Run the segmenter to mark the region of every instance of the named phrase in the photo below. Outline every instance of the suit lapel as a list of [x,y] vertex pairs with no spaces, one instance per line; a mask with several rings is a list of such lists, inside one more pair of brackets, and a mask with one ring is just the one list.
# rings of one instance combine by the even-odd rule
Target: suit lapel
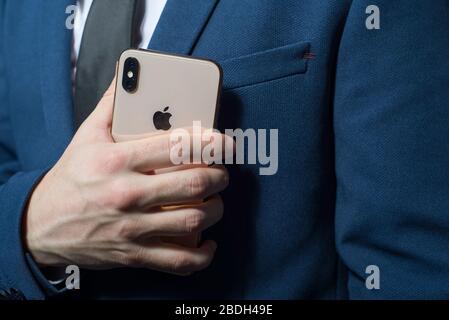
[[215,8],[219,0],[168,0],[151,41],[149,45],[149,49],[187,55],[191,54],[196,42],[201,34],[208,20]]
[[73,119],[71,69],[71,53],[72,31],[66,27],[66,21],[70,15],[66,11],[69,5],[73,5],[75,0],[60,0],[58,1],[42,1],[38,7],[40,17],[38,35],[38,44],[40,59],[40,81],[43,106],[47,130],[50,138],[55,148],[62,151],[70,140],[74,132]]

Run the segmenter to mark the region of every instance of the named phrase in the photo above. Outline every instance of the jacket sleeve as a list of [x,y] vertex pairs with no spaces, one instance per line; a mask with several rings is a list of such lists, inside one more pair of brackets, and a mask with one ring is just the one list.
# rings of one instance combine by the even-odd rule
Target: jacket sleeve
[[[449,142],[449,2],[444,0],[426,1],[391,0],[364,1],[353,1],[340,42],[335,81],[334,114],[337,189],[336,220],[336,238],[338,251],[348,270],[348,297],[357,299],[398,298],[449,298]],[[380,29],[368,30],[364,24],[370,14],[365,11],[370,4],[376,4],[380,11]]]
[[32,189],[46,171],[40,170],[30,172],[21,172],[21,168],[15,153],[14,140],[8,114],[7,84],[5,78],[5,73],[3,55],[4,9],[5,1],[0,0],[0,292],[2,296],[15,298],[23,296],[28,299],[44,299],[44,294],[33,275],[28,263],[23,248],[21,234],[22,216]]

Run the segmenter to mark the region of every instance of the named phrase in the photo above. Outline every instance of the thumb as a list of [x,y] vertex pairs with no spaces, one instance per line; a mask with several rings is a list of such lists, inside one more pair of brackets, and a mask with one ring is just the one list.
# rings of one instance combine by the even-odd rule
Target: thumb
[[102,98],[90,116],[86,119],[85,124],[88,124],[90,126],[94,126],[97,128],[109,129],[112,123],[113,107],[115,94],[116,80],[116,75],[111,83],[109,87],[104,94]]
[[91,114],[83,123],[75,135],[74,142],[92,142],[96,141],[100,142],[112,142],[111,132],[110,134],[112,124],[113,110],[116,82],[116,76],[115,76],[99,103]]

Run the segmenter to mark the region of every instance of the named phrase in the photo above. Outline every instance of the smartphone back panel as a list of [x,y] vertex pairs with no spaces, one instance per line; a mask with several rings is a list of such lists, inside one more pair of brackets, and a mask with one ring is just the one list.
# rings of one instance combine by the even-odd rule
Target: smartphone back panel
[[[119,61],[114,107],[112,130],[112,136],[116,142],[138,139],[166,130],[184,127],[192,127],[194,121],[200,121],[202,127],[213,128],[215,124],[222,74],[220,67],[212,61],[196,59],[150,51],[129,49],[122,54]],[[128,58],[137,59],[139,66],[137,85],[134,92],[128,92],[124,83],[131,74],[127,72],[125,64]]]

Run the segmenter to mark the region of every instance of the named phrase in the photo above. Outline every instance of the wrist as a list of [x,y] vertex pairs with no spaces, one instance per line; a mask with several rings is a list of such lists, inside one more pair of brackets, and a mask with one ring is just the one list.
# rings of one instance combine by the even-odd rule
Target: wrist
[[42,178],[40,182],[38,182],[33,190],[26,206],[25,205],[22,221],[22,241],[25,251],[29,253],[37,264],[41,267],[48,266],[48,260],[45,256],[41,247],[42,241],[36,236],[39,232],[37,230],[39,227],[39,219],[37,219],[36,214],[42,210],[38,208],[41,197],[40,192],[41,188],[44,178]]

